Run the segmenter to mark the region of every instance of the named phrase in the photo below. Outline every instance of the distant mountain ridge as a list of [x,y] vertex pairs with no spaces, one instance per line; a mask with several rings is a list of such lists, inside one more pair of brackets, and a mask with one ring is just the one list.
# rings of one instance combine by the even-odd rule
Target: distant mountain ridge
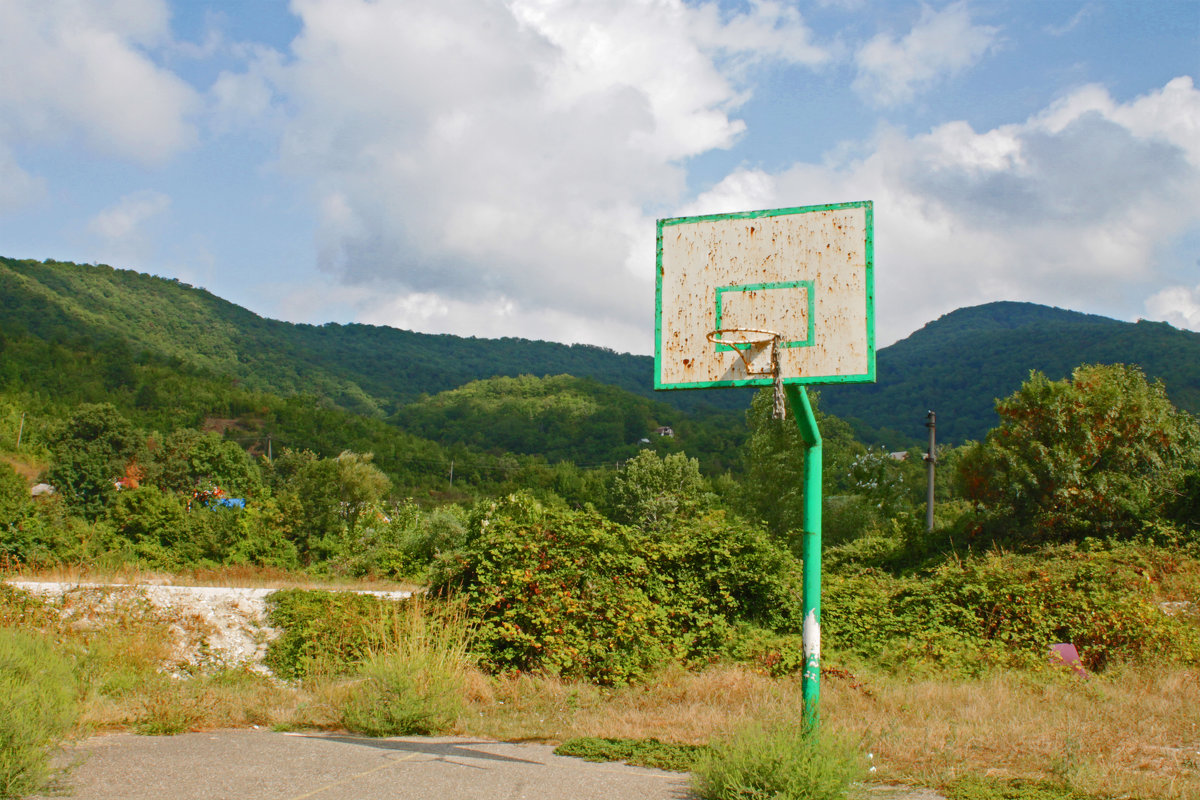
[[381,416],[423,395],[454,389],[471,381],[500,376],[568,374],[593,379],[687,410],[707,407],[730,409],[746,406],[745,393],[702,392],[655,396],[652,386],[652,357],[618,353],[607,348],[513,338],[491,339],[420,333],[381,326],[330,323],[320,326],[282,322],[265,318],[203,290],[177,281],[110,267],[0,258],[0,294],[4,327],[43,338],[83,333],[94,338],[123,341],[134,351],[148,350],[197,367],[235,377],[250,387],[284,394],[309,393],[325,396],[346,409]]
[[[284,395],[309,394],[359,414],[417,425],[417,416],[397,412],[420,399],[494,377],[570,375],[590,379],[732,426],[748,406],[752,390],[653,391],[653,359],[598,347],[511,338],[489,339],[430,334],[357,324],[300,325],[267,319],[205,291],[179,282],[104,266],[0,259],[0,350],[5,337],[32,337],[44,341],[83,341],[97,350],[127,352],[129,362],[153,357],[179,368],[229,376],[247,387]],[[1138,364],[1150,377],[1162,379],[1176,406],[1200,415],[1200,334],[1153,322],[1126,323],[1100,316],[1020,302],[998,302],[952,311],[878,353],[877,384],[818,386],[822,410],[850,420],[863,440],[898,448],[924,441],[926,411],[937,411],[939,440],[950,444],[981,438],[997,422],[993,402],[1014,392],[1035,368],[1057,380],[1082,363]]]
[[1105,317],[1028,303],[1006,301],[959,309],[925,325],[906,338],[877,352],[877,384],[823,387],[821,391],[823,409],[852,421],[861,436],[898,444],[924,440],[926,411],[936,411],[939,440],[954,443],[981,438],[999,421],[994,412],[994,401],[1012,394],[1034,369],[1053,379],[1067,378],[1077,365],[1091,363],[1122,363],[1140,366],[1150,379],[1162,379],[1174,404],[1191,413],[1200,415],[1200,333],[1176,329],[1166,323],[1144,321],[1129,323]]

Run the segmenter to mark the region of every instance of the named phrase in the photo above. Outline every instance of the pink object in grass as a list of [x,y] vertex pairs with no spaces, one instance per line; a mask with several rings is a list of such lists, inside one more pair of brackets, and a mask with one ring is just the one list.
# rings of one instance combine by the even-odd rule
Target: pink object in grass
[[1082,665],[1079,655],[1075,646],[1071,643],[1060,643],[1049,646],[1052,661],[1056,661],[1070,667],[1078,677],[1086,678],[1089,675]]

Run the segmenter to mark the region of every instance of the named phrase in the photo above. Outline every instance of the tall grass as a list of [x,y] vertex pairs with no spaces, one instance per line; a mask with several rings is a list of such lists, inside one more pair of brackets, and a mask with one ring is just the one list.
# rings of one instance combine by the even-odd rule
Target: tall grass
[[433,610],[423,600],[415,599],[390,610],[391,617],[379,621],[384,640],[362,665],[340,711],[340,720],[348,730],[372,736],[412,735],[432,735],[449,731],[466,708],[469,632],[461,613]]
[[851,784],[865,774],[864,757],[852,745],[830,733],[789,721],[768,719],[755,721],[714,743],[709,753],[693,768],[694,786],[704,800],[841,800]]
[[[582,737],[645,739],[700,745],[715,742],[763,714],[798,717],[802,708],[800,682],[792,677],[771,678],[744,664],[692,671],[670,666],[639,685],[603,688],[587,683],[527,674],[494,678],[469,667],[469,638],[461,620],[432,603],[375,603],[344,632],[370,642],[351,660],[325,659],[316,640],[310,664],[338,666],[287,684],[250,671],[205,664],[178,679],[166,677],[177,655],[172,648],[173,626],[194,624],[129,598],[79,591],[49,604],[7,586],[0,586],[0,626],[39,634],[74,663],[61,685],[81,687],[81,727],[162,732],[251,725],[354,729],[376,733],[453,731],[473,736],[554,741]],[[822,725],[873,752],[877,780],[953,788],[972,776],[1049,782],[1087,797],[1200,798],[1200,670],[1172,665],[1116,666],[1082,681],[1064,670],[991,671],[981,677],[897,675],[847,662],[825,675],[822,688]],[[349,654],[344,639],[331,636],[323,644]],[[0,704],[13,693],[0,690]]]
[[72,729],[78,712],[70,661],[41,638],[8,628],[0,628],[0,798],[18,798],[42,788],[53,773],[50,762],[53,749]]

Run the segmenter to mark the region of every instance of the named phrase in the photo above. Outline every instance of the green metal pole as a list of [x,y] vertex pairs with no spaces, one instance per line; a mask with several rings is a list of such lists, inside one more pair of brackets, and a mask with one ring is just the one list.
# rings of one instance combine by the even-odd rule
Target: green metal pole
[[822,441],[807,393],[803,388],[789,384],[784,387],[802,438],[806,445],[803,476],[804,484],[802,601],[804,617],[802,633],[805,661],[802,688],[806,726],[813,727],[819,722],[820,669],[821,524],[822,490]]

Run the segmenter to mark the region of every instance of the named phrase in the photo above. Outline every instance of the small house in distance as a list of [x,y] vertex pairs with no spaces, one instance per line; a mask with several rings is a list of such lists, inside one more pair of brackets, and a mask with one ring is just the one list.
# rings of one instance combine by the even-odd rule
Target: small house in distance
[[674,434],[673,429],[667,426],[660,426],[654,431],[658,436],[671,437],[673,438]]

